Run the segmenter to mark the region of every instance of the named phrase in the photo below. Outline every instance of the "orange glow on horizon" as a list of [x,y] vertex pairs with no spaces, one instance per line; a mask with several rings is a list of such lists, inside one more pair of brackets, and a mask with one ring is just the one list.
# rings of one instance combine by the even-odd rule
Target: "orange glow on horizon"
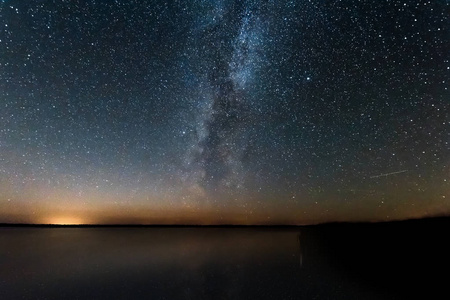
[[47,220],[43,223],[49,224],[56,225],[74,225],[87,224],[87,222],[83,219],[81,217],[71,216],[54,216],[56,217],[52,217]]

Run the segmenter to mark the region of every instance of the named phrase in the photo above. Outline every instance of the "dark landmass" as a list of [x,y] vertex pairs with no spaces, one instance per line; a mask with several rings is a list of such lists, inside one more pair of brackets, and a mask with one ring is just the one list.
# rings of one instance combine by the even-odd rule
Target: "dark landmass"
[[[377,223],[345,223],[325,224],[314,227],[303,233],[311,235],[311,239],[317,242],[313,248],[314,254],[325,259],[327,264],[336,270],[358,281],[361,286],[374,287],[379,291],[383,291],[386,299],[411,299],[415,298],[432,299],[437,299],[448,293],[445,273],[450,263],[449,255],[450,247],[447,236],[450,225],[450,218],[445,217]],[[307,249],[302,249],[307,256]]]

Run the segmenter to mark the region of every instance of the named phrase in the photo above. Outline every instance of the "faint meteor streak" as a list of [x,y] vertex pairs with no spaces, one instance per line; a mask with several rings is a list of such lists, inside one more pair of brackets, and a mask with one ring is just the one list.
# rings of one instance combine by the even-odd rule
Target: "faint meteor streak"
[[386,173],[385,173],[377,175],[372,176],[369,178],[374,178],[385,177],[396,174],[407,172],[409,170],[403,170],[394,172]]

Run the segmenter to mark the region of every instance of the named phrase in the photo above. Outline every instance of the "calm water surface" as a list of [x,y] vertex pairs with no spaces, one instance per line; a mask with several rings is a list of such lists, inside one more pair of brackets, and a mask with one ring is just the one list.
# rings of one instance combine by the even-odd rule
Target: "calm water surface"
[[[0,299],[407,299],[416,293],[431,293],[439,289],[440,283],[435,272],[449,247],[433,238],[424,238],[419,225],[383,225],[379,227],[368,225],[357,227],[348,226],[293,228],[156,228],[152,227],[136,228],[0,228]],[[435,275],[437,280],[428,280]]]

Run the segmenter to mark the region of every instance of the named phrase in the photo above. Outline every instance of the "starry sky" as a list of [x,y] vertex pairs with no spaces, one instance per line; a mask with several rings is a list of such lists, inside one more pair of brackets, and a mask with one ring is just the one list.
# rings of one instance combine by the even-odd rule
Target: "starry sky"
[[218,224],[307,224],[334,221],[382,221],[450,214],[450,25],[450,2],[445,0],[335,1],[326,0],[270,1],[193,0],[189,1],[106,1],[56,0],[27,1],[1,0],[0,5],[0,222],[45,223]]

